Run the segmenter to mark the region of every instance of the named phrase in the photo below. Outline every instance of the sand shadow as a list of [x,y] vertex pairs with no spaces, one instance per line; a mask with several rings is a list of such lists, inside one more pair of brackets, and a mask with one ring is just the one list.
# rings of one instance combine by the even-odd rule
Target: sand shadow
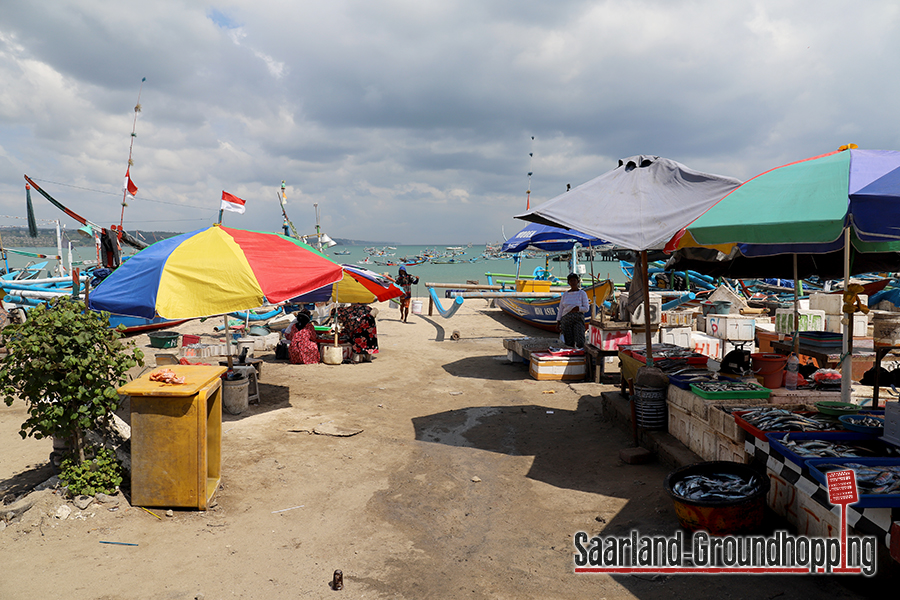
[[591,397],[581,397],[576,410],[563,410],[536,405],[494,406],[478,406],[443,412],[412,419],[416,440],[459,447],[474,448],[508,455],[535,456],[527,477],[558,487],[619,497],[626,490],[620,477],[609,477],[610,463],[619,464],[617,450],[629,444],[623,434],[613,439],[600,433],[609,427],[603,423]]
[[0,481],[0,511],[2,511],[2,506],[6,500],[19,497],[29,492],[42,483],[58,473],[48,458],[48,462],[41,464],[29,465],[25,470],[11,477]]
[[505,356],[475,356],[442,365],[443,369],[449,374],[457,377],[472,378],[487,380],[510,381],[516,381],[529,378],[528,364],[521,362],[514,363],[507,360]]

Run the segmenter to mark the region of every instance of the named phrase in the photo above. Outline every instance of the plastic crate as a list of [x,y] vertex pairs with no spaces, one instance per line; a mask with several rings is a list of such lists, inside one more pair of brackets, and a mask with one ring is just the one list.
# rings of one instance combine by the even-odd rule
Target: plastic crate
[[832,442],[836,442],[868,447],[875,450],[878,445],[871,436],[854,432],[771,432],[766,434],[771,447],[784,457],[803,469],[807,468],[806,463],[810,460],[816,460],[818,457],[809,457],[798,455],[783,444],[784,436],[790,434],[791,440],[820,440]]
[[[900,466],[900,459],[879,458],[844,458],[838,459],[834,458],[812,459],[806,461],[810,474],[822,485],[827,487],[826,473],[837,469],[826,468],[823,471],[822,466],[831,464],[842,468],[851,469],[847,465],[853,463],[871,467],[894,466]],[[892,494],[868,494],[860,493],[858,502],[852,505],[856,508],[879,508],[900,507],[900,493]]]
[[771,390],[767,388],[751,383],[749,385],[756,388],[755,390],[743,390],[716,392],[711,392],[700,389],[695,385],[691,384],[691,391],[702,398],[715,400],[738,399],[763,399],[768,398],[771,394]]

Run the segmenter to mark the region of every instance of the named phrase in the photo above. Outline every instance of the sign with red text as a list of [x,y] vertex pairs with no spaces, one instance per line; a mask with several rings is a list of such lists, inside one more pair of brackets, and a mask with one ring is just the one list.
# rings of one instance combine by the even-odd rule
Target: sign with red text
[[829,500],[832,504],[839,505],[846,505],[856,503],[859,499],[854,470],[848,469],[847,470],[833,471],[826,474],[827,487],[829,496]]

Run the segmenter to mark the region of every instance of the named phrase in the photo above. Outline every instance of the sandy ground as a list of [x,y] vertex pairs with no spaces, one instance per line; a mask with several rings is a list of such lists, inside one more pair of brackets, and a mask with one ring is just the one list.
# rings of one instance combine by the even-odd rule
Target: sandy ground
[[[171,518],[156,508],[153,515],[122,500],[117,510],[96,503],[62,521],[54,516],[64,500],[50,491],[41,492],[36,506],[0,531],[0,598],[141,599],[346,597],[351,598],[676,598],[684,597],[791,598],[826,594],[831,598],[867,597],[874,582],[858,577],[615,576],[574,574],[572,536],[577,530],[606,535],[638,529],[642,534],[672,535],[679,527],[662,483],[669,469],[659,464],[627,465],[618,460],[618,450],[630,446],[629,436],[602,418],[598,394],[613,387],[587,383],[538,382],[529,377],[526,365],[507,362],[502,339],[538,333],[478,301],[468,302],[452,320],[415,314],[406,325],[385,303],[378,318],[380,352],[370,364],[289,365],[263,353],[262,401],[239,416],[224,416],[222,486],[210,511],[174,510]],[[0,406],[0,496],[10,500],[50,476],[50,441],[22,440],[16,432],[26,416],[23,403]],[[308,433],[321,422],[364,430],[351,438]],[[216,320],[183,324],[180,331],[212,336]],[[335,569],[343,570],[344,591],[333,591],[329,585]],[[146,336],[131,338],[147,352],[152,367],[154,352]],[[881,572],[878,586],[896,578]],[[101,544],[101,540],[123,542],[137,546]],[[449,339],[455,329],[462,335],[459,341]]]

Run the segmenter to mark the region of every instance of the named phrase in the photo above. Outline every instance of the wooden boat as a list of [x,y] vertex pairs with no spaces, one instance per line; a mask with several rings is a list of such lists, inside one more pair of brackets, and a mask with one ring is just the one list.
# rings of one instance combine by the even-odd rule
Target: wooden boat
[[[559,306],[559,296],[543,298],[517,298],[513,297],[515,293],[511,292],[509,298],[502,297],[495,299],[495,305],[504,312],[521,321],[538,328],[550,331],[558,331],[558,325],[556,318]],[[600,305],[608,299],[612,294],[614,287],[612,280],[605,280],[584,289],[591,303]],[[585,315],[585,322],[589,319],[591,315]]]

